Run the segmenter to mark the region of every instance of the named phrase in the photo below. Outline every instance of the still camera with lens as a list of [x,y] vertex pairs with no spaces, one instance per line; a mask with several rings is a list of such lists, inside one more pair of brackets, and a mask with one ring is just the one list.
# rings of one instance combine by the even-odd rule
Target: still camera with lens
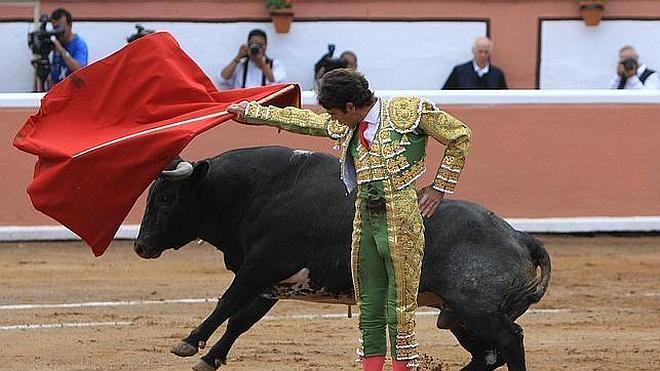
[[637,69],[638,67],[638,63],[636,59],[634,58],[628,58],[624,60],[621,63],[626,71],[632,71]]
[[253,55],[257,55],[259,54],[261,50],[261,46],[259,44],[255,43],[251,43],[248,47],[249,51],[249,53]]

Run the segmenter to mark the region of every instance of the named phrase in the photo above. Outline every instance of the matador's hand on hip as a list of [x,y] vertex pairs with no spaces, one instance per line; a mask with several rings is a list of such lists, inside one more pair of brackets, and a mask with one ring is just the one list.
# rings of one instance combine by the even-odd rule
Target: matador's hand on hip
[[423,217],[429,218],[434,214],[444,196],[444,193],[436,190],[429,185],[421,189],[418,193],[418,199],[420,211]]

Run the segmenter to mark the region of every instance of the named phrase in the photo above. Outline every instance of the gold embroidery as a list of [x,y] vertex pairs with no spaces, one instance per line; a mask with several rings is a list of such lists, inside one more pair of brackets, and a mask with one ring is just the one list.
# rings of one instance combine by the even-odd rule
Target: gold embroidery
[[460,121],[449,114],[445,112],[437,110],[431,102],[423,101],[423,109],[420,127],[427,134],[447,146],[446,150],[439,169],[433,184],[433,188],[440,191],[448,193],[453,193],[456,183],[465,164],[465,159],[468,154],[469,150],[471,135],[470,129]]
[[[360,237],[362,224],[361,215],[361,208],[362,202],[360,198],[357,198],[355,204],[355,214],[353,222],[352,240],[351,249],[351,269],[354,288],[354,294],[357,306],[361,305],[360,294],[360,287],[358,278],[360,274],[358,270]],[[356,352],[360,360],[364,355],[362,340],[360,337],[360,344]]]
[[393,185],[396,190],[402,189],[412,184],[424,173],[425,169],[425,159],[423,158],[416,163],[404,170],[399,173],[393,175],[391,179]]
[[392,97],[388,103],[388,108],[389,122],[397,132],[403,134],[411,132],[415,130],[419,124],[422,110],[422,102],[420,98],[416,97]]
[[415,336],[415,312],[417,305],[417,295],[424,245],[424,230],[423,221],[418,206],[416,190],[413,185],[400,190],[395,190],[390,182],[384,182],[387,207],[388,233],[390,251],[395,271],[397,294],[396,292],[397,304],[397,323],[396,356],[397,360],[412,360],[418,358],[418,343]]
[[318,114],[310,110],[292,107],[280,108],[272,106],[264,107],[255,102],[249,102],[245,111],[245,118],[246,122],[256,124],[265,124],[283,129],[291,132],[309,135],[326,137],[330,136],[329,125],[337,124],[335,119],[334,121],[328,113]]
[[385,166],[388,172],[388,173],[396,175],[398,173],[410,167],[410,165],[406,157],[402,155],[400,155],[392,158],[385,159]]
[[[386,106],[381,106],[381,124],[368,151],[360,145],[357,146],[357,159],[354,159],[356,171],[356,179],[358,184],[362,184],[370,182],[389,178],[392,182],[395,189],[399,190],[411,184],[425,172],[424,157],[412,164],[404,154],[406,152],[406,148],[400,145],[400,141],[392,140],[392,136],[394,129],[388,118],[388,113],[393,111]],[[398,102],[410,103],[411,98],[400,99],[398,98],[393,101]],[[412,101],[421,102],[418,98]]]
[[455,184],[459,181],[458,180],[460,173],[455,172],[445,169],[441,167],[438,172],[435,179],[439,179],[446,182]]
[[[411,145],[409,135],[418,125],[423,133],[415,133],[429,135],[447,146],[441,165],[434,180],[433,188],[452,194],[461,171],[464,166],[469,147],[471,131],[463,123],[445,112],[438,111],[432,103],[415,97],[396,97],[386,101],[381,100],[381,123],[368,151],[358,143],[358,159],[353,159],[356,170],[356,179],[358,184],[390,178],[396,190],[401,189],[411,184],[425,172],[424,159],[411,163],[403,155]],[[319,115],[296,109],[280,109],[273,107],[263,107],[249,104],[246,116],[257,117],[251,121],[278,122],[273,126],[279,126],[290,131],[330,136],[341,144],[341,168],[343,181],[349,144],[353,135],[354,131],[332,119],[326,114]],[[311,123],[304,125],[297,121],[305,117],[315,119]],[[391,139],[394,131],[404,134],[399,140]],[[324,133],[318,134],[319,127],[326,129]],[[319,117],[323,120],[323,125],[318,124]],[[283,120],[293,124],[280,124]]]
[[360,162],[365,161],[365,160],[369,154],[369,153],[365,151],[361,153],[358,150],[358,162]]
[[377,168],[381,168],[385,166],[382,162],[382,159],[377,156],[367,152],[362,153],[361,155],[358,151],[358,158],[355,162],[356,171],[359,172],[373,169]]
[[357,172],[357,184],[363,184],[368,183],[374,181],[386,179],[387,177],[386,170],[382,167],[376,168],[366,169],[362,171]]
[[394,142],[390,141],[390,142],[382,144],[374,142],[371,146],[370,152],[376,154],[382,154],[382,156],[386,158],[390,158],[398,155],[405,152],[406,149]]
[[350,130],[349,127],[344,125],[340,123],[336,120],[331,120],[327,126],[327,131],[329,136],[334,139],[340,139],[346,136]]
[[449,170],[460,173],[461,170],[464,166],[465,162],[465,158],[458,158],[452,155],[448,154],[446,154],[443,159],[442,162],[441,166]]
[[454,193],[455,188],[455,184],[449,183],[444,181],[440,179],[436,179],[431,186],[435,189],[441,192],[452,194]]
[[360,303],[359,289],[358,276],[359,278],[358,265],[359,253],[360,237],[362,221],[361,220],[361,206],[362,202],[360,198],[357,198],[355,205],[356,210],[353,222],[352,243],[351,255],[352,261],[351,267],[352,269],[352,276],[354,287],[354,291],[356,303]]
[[386,130],[380,130],[379,133],[378,137],[382,143],[386,143],[391,141],[389,132]]

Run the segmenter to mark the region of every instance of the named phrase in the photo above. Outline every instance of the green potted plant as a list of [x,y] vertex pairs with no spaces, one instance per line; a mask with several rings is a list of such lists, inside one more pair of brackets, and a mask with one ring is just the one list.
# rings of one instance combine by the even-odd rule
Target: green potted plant
[[268,10],[276,32],[279,33],[289,33],[291,23],[293,19],[294,14],[293,7],[293,0],[265,0],[265,5]]
[[587,26],[597,26],[600,22],[602,18],[602,14],[604,11],[607,0],[577,0],[577,2],[580,6],[582,17],[584,21]]

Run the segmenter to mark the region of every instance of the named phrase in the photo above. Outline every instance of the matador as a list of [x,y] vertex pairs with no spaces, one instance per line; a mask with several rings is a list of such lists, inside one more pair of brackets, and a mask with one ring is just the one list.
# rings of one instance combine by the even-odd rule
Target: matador
[[[231,106],[228,111],[238,114],[238,119],[250,124],[270,125],[295,133],[326,137],[335,140],[340,151],[341,177],[349,192],[357,188],[351,255],[353,281],[356,301],[360,310],[359,325],[361,336],[358,354],[364,370],[382,370],[387,350],[388,336],[394,371],[413,370],[419,367],[418,343],[415,333],[415,312],[424,245],[423,216],[431,216],[445,193],[453,193],[468,153],[471,133],[467,126],[446,112],[439,110],[430,101],[417,97],[393,97],[386,99],[375,97],[364,77],[357,72],[342,69],[329,72],[322,79],[318,88],[318,101],[328,112],[319,114],[306,109],[266,107],[254,102]],[[425,155],[428,136],[447,146],[433,183],[417,192],[415,182],[425,171]]]

